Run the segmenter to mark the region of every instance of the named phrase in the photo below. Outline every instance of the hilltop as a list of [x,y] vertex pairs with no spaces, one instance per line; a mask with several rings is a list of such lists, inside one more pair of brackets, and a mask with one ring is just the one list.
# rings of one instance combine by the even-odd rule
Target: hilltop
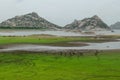
[[83,30],[81,31],[85,30],[83,31],[96,30],[94,31],[99,30],[109,30],[110,29],[108,25],[104,22],[100,19],[102,18],[100,18],[96,15],[90,18],[86,18],[82,20],[73,20],[75,21],[65,26],[65,29],[76,30]]
[[12,29],[10,28],[23,29],[53,29],[54,30],[62,28],[61,27],[57,25],[52,23],[41,17],[36,13],[34,12],[26,14],[25,15],[17,16],[16,16],[12,18],[2,22],[1,24],[0,22],[0,27],[4,29],[5,28],[9,28]]

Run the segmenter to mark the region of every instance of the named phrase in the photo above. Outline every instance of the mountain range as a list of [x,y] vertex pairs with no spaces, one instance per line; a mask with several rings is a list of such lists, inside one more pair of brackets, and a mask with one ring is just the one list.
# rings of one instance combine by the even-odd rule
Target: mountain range
[[100,18],[96,15],[90,18],[86,18],[82,20],[73,20],[75,21],[71,23],[66,25],[67,26],[62,27],[55,24],[51,22],[50,22],[47,20],[39,16],[37,13],[33,12],[32,13],[24,14],[26,15],[16,16],[12,18],[7,20],[0,23],[0,28],[3,29],[40,29],[55,30],[59,30],[63,29],[67,30],[65,29],[70,30],[86,30],[84,31],[89,30],[110,30],[110,27],[105,23],[100,19],[102,18]]

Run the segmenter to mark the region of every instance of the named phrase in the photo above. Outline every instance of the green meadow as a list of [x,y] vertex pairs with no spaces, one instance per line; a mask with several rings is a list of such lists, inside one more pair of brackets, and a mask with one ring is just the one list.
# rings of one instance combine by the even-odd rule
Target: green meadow
[[109,37],[105,38],[97,38],[99,39],[92,37],[63,37],[49,36],[22,36],[24,37],[20,36],[16,37],[18,36],[1,36],[0,39],[0,43],[1,45],[4,44],[2,45],[7,44],[15,44],[20,43],[18,44],[22,43],[25,44],[23,43],[34,44],[48,44],[52,43],[50,44],[55,43],[60,43],[73,42],[77,42],[75,41],[82,42],[101,42],[113,40],[110,36],[110,39]]
[[46,55],[38,53],[29,53],[25,52],[7,53],[0,53],[0,80],[120,80],[120,51],[107,51],[103,52],[97,56],[89,55],[79,56],[81,57],[75,56],[68,56],[50,55]]

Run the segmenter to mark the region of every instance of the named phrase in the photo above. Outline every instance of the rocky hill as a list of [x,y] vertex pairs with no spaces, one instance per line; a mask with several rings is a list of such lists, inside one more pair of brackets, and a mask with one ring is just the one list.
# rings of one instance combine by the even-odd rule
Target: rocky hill
[[53,29],[54,30],[62,28],[61,27],[52,23],[41,17],[40,17],[37,13],[33,12],[28,14],[20,16],[15,16],[15,17],[2,22],[1,24],[0,22],[0,28],[9,28],[24,29]]
[[110,26],[112,29],[120,29],[120,22],[118,22]]
[[87,31],[94,30],[109,30],[110,29],[107,24],[102,21],[96,14],[95,16],[94,16],[90,18],[86,18],[82,20],[74,20],[74,22],[72,22],[72,23],[65,26],[65,29],[75,30],[79,30],[83,31],[83,30]]

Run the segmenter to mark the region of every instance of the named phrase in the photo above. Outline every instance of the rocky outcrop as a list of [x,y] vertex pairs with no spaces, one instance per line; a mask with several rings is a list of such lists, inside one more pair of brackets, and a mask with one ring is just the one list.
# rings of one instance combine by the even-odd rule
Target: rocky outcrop
[[25,15],[19,16],[17,16],[15,17],[2,22],[0,25],[1,28],[19,28],[17,29],[22,28],[24,29],[24,28],[39,29],[53,29],[54,30],[62,28],[61,27],[50,22],[39,16],[37,13],[33,12]]
[[79,30],[83,31],[84,29],[84,31],[95,30],[109,30],[110,29],[107,24],[102,21],[96,14],[95,16],[94,16],[90,18],[86,18],[82,20],[74,20],[74,22],[72,22],[72,23],[65,26],[65,29],[75,30]]
[[120,22],[118,22],[110,26],[112,29],[120,29]]

